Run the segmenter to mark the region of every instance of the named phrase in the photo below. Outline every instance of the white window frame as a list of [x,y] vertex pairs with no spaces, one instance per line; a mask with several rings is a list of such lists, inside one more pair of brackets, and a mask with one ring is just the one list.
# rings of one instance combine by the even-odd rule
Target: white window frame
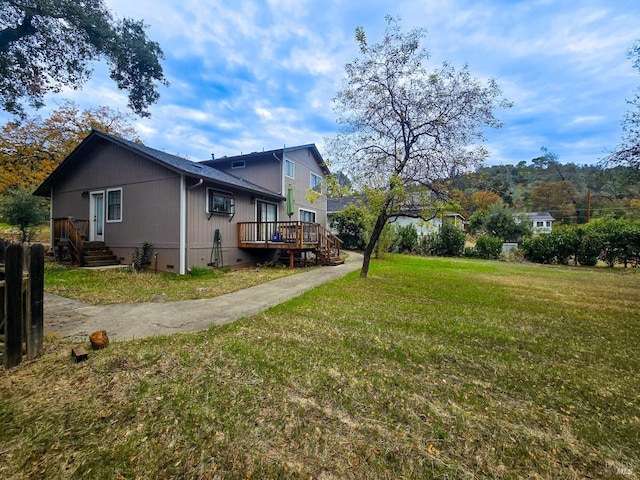
[[[228,193],[222,192],[213,188],[208,187],[206,190],[206,196],[205,203],[206,213],[210,214],[233,215],[235,210],[235,200],[233,196]],[[229,209],[227,210],[216,210],[210,208],[210,199],[211,195],[222,198],[229,201],[228,203]],[[228,204],[225,200],[224,204]]]
[[[284,172],[286,177],[294,179],[295,177],[295,163],[291,160],[285,158]],[[291,170],[289,173],[289,165]]]
[[237,160],[231,162],[231,168],[234,169],[241,169],[246,167],[246,161],[244,160]]
[[[316,211],[305,209],[303,208],[299,208],[298,219],[302,222],[316,223],[317,213]],[[313,220],[309,221],[310,220],[303,220],[303,213],[313,215]]]
[[[316,192],[321,193],[322,193],[322,176],[319,175],[313,172],[310,172],[310,189]],[[316,182],[314,182],[314,178],[316,178],[319,180]]]
[[[106,212],[105,219],[106,223],[119,223],[123,221],[123,190],[122,187],[106,189],[105,202],[105,206]],[[119,192],[120,197],[119,198],[119,207],[120,205],[119,214],[119,218],[111,218],[110,211],[109,197],[111,192]]]

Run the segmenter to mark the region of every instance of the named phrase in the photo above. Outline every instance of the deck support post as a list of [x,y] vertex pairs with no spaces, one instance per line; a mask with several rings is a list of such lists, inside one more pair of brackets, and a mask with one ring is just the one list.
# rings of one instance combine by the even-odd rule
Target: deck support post
[[290,257],[289,267],[290,269],[294,269],[294,252],[293,250],[289,250],[288,252]]

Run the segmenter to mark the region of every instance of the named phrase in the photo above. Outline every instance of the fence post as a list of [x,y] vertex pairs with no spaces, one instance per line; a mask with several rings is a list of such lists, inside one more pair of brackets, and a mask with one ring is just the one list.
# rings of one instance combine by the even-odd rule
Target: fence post
[[29,265],[30,319],[27,319],[27,356],[28,360],[32,360],[42,355],[43,347],[43,300],[44,278],[44,248],[42,244],[32,244],[29,250]]
[[11,368],[18,365],[22,361],[23,325],[22,319],[23,313],[23,297],[22,293],[23,267],[23,247],[19,244],[12,244],[7,247],[5,251],[5,307],[6,311],[5,328],[5,368]]

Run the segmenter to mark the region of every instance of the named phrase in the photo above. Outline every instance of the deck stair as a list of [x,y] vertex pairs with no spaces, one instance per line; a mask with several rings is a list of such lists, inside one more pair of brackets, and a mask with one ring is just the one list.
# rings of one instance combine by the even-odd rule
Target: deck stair
[[119,260],[107,246],[101,241],[87,241],[87,235],[89,224],[88,220],[78,220],[72,217],[66,217],[64,218],[55,218],[53,224],[53,250],[56,259],[60,261],[68,261],[73,264],[83,267],[97,267],[115,265],[121,264]]
[[83,259],[81,266],[90,267],[117,265],[121,264],[119,260],[105,244],[104,242],[96,241],[92,241],[90,242],[84,242],[82,259]]

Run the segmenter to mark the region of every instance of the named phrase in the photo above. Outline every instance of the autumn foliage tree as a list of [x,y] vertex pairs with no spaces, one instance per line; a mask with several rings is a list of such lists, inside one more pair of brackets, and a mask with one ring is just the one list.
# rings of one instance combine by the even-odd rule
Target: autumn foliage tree
[[576,201],[576,192],[573,185],[570,181],[564,180],[557,182],[541,182],[532,190],[529,201],[532,207],[535,211],[547,211],[558,220],[567,219],[576,213],[575,203]]
[[93,128],[132,140],[138,140],[136,131],[130,122],[131,116],[107,107],[81,110],[72,102],[65,102],[45,120],[38,116],[27,118],[21,122],[10,121],[1,127],[0,148],[0,195],[13,188],[21,187],[31,191],[41,183],[84,138]]
[[345,79],[334,100],[334,109],[343,128],[330,145],[338,164],[360,188],[369,187],[368,204],[376,219],[365,249],[361,277],[367,276],[371,255],[389,219],[407,214],[407,204],[411,203],[410,215],[426,218],[434,216],[428,212],[434,199],[446,193],[445,180],[454,172],[463,171],[482,162],[488,152],[476,144],[484,139],[483,127],[499,127],[500,123],[494,115],[495,108],[510,105],[503,100],[497,83],[491,79],[486,84],[471,76],[466,66],[459,70],[446,63],[432,70],[427,70],[428,54],[419,44],[426,33],[421,28],[402,33],[397,20],[388,16],[384,38],[378,43],[370,44],[362,28],[358,27],[355,33],[360,55],[345,66]]

